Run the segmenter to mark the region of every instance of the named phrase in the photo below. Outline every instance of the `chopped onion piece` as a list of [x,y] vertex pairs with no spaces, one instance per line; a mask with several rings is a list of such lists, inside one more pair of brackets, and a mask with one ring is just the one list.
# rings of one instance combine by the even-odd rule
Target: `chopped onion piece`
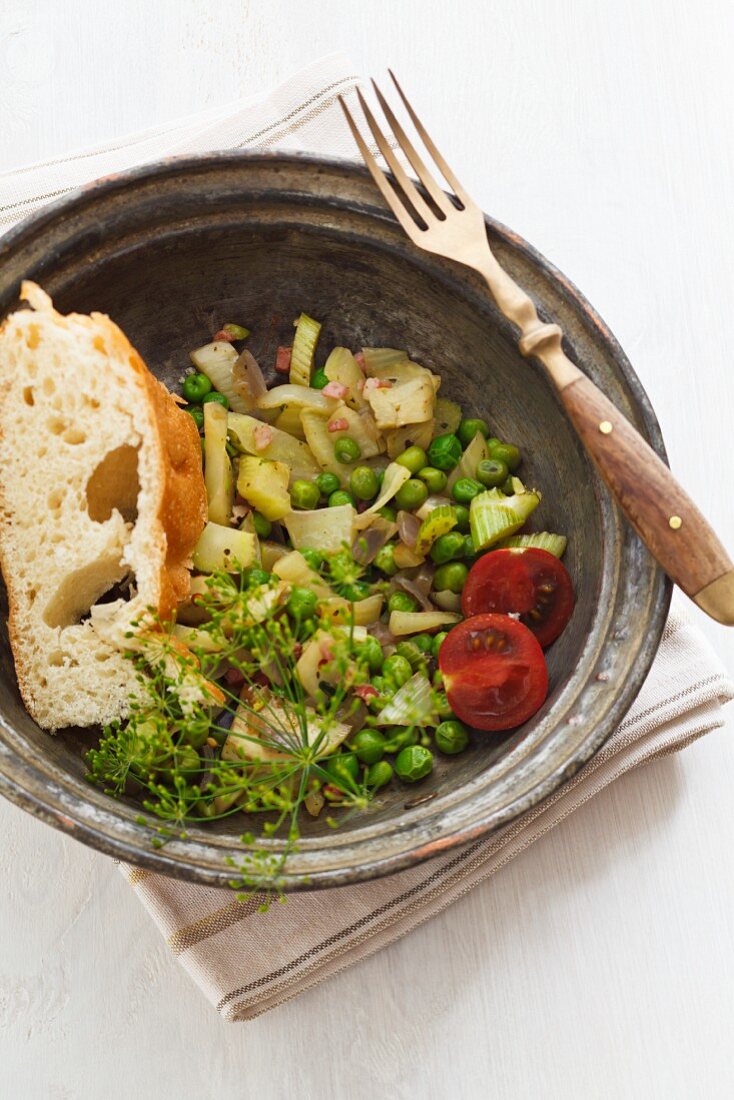
[[412,595],[418,602],[424,611],[431,611],[436,610],[427,595],[418,585],[415,581],[402,574],[398,574],[394,579],[394,586]]
[[445,611],[458,612],[461,607],[461,594],[453,592],[449,590],[442,590],[433,593],[432,598],[435,605]]
[[401,540],[405,545],[412,549],[416,549],[416,544],[421,526],[420,520],[410,512],[402,510],[397,513],[397,523],[398,533]]
[[232,368],[232,387],[240,396],[247,406],[247,411],[254,409],[259,398],[268,391],[261,368],[252,354],[249,350],[243,349]]

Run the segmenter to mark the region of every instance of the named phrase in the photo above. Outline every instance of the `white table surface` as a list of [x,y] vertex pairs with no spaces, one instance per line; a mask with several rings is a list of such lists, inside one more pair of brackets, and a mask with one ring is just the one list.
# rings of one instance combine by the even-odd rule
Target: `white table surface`
[[[1,802],[0,810],[0,1096],[33,1100],[206,1097],[389,1098],[727,1098],[734,1095],[734,930],[732,709],[729,725],[679,757],[662,761],[619,782],[452,909],[384,952],[251,1024],[225,1025],[181,970],[113,863]],[[0,169],[38,160],[258,91],[323,53],[341,48],[368,74],[396,67],[465,183],[488,211],[523,234],[580,286],[618,336],[655,404],[676,473],[734,548],[731,352],[728,348],[734,279],[732,13],[728,0],[462,0],[370,0],[4,0],[0,9]],[[734,636],[694,613],[731,669],[734,664]]]

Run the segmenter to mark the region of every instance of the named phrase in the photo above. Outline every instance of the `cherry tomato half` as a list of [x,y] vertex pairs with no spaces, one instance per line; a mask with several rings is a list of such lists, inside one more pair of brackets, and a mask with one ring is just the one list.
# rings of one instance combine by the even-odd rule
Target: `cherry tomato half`
[[520,621],[533,632],[541,646],[547,647],[559,636],[570,618],[575,603],[571,579],[565,567],[555,556],[544,550],[535,548],[512,548],[491,551],[483,556],[472,566],[463,589],[462,610],[466,617],[491,612],[520,614]]
[[527,627],[506,615],[493,613],[471,617],[453,628],[444,639],[439,652],[439,664],[449,704],[459,720],[477,729],[494,731],[514,728],[527,720],[538,710],[547,695],[548,679],[544,655],[537,640]]

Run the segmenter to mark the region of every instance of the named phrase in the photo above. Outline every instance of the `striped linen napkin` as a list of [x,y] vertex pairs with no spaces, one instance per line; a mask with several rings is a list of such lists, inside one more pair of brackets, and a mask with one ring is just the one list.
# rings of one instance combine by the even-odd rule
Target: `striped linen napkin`
[[[503,830],[413,868],[379,880],[332,890],[300,893],[262,914],[256,900],[239,903],[230,891],[187,884],[137,868],[121,866],[173,952],[221,1015],[230,1021],[254,1018],[410,932],[500,868],[618,777],[637,766],[686,747],[706,733],[723,725],[721,705],[734,697],[734,686],[700,632],[674,611],[667,625],[656,660],[639,696],[622,724],[590,763],[555,794]],[[295,149],[352,156],[354,151],[336,99],[359,82],[344,58],[333,54],[297,74],[274,92],[108,144],[104,147],[0,176],[0,231],[47,202],[97,177],[168,155],[242,147]]]

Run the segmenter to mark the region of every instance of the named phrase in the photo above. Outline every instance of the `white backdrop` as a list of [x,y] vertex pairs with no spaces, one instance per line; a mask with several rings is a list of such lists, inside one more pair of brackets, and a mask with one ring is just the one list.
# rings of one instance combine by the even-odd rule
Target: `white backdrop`
[[[194,1096],[447,1098],[722,1098],[734,1095],[734,934],[732,713],[728,726],[688,752],[624,779],[448,912],[377,957],[251,1024],[225,1025],[184,977],[112,863],[0,803],[0,1095],[38,1100]],[[619,338],[656,406],[674,470],[734,550],[731,354],[727,347],[734,269],[733,15],[728,0],[470,0],[458,5],[419,0],[4,0],[0,9],[0,170],[42,159],[256,92],[327,51],[344,50],[365,75],[395,68],[448,158],[483,207],[526,237],[580,286]],[[692,610],[732,669],[734,636]]]

